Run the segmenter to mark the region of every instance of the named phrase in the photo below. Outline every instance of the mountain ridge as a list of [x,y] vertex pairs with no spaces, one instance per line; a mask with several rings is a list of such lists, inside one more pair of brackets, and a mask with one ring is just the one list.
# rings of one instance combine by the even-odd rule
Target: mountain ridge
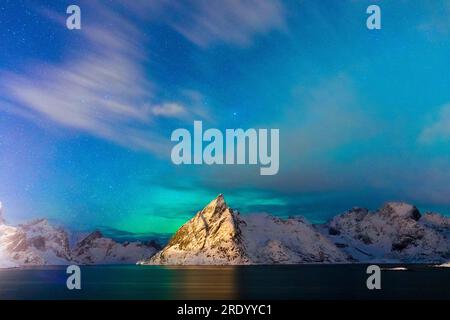
[[165,248],[155,255],[137,263],[142,265],[175,264],[197,265],[202,264],[224,265],[247,264],[269,264],[280,263],[289,264],[311,262],[344,262],[348,257],[304,220],[296,218],[284,220],[266,215],[241,216],[239,212],[228,207],[221,193],[217,198],[212,201],[202,210],[198,212],[177,231]]
[[[160,252],[137,263],[143,265],[163,265],[242,264],[289,264],[312,263],[366,263],[370,262],[389,263],[444,263],[450,260],[450,219],[436,213],[428,213],[422,216],[416,207],[402,202],[388,202],[381,208],[373,212],[363,208],[355,208],[334,217],[324,224],[314,225],[299,217],[284,219],[268,215],[252,215],[244,217],[226,205],[223,195],[219,195],[178,230],[166,246]],[[228,223],[225,228],[216,223],[220,218],[224,214]],[[218,239],[225,239],[229,241],[227,245],[217,246]],[[233,254],[227,255],[223,253],[227,250]]]
[[46,219],[39,219],[16,227],[5,224],[0,203],[0,268],[36,265],[95,264],[185,265],[237,265],[270,264],[337,263],[427,263],[449,265],[450,257],[450,218],[436,213],[422,213],[414,206],[401,202],[389,202],[379,209],[374,211],[356,207],[335,216],[323,224],[312,224],[302,217],[292,217],[284,219],[266,214],[243,215],[228,206],[222,194],[220,194],[178,229],[167,244],[162,249],[155,243],[145,243],[138,241],[120,243],[106,237],[98,230],[85,234],[71,243],[69,234],[63,229],[52,226]]
[[27,266],[54,265],[85,264],[133,264],[138,260],[151,255],[157,252],[159,248],[155,247],[151,244],[147,244],[140,242],[131,242],[119,243],[109,238],[105,238],[100,231],[95,231],[87,235],[82,237],[72,246],[70,244],[69,234],[62,228],[52,226],[46,219],[38,219],[27,223],[16,226],[7,225],[3,219],[0,223],[0,268],[9,268]]

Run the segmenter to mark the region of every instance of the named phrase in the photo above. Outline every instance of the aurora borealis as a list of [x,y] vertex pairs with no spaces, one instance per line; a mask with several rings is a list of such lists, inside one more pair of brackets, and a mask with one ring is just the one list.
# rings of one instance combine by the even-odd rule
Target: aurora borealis
[[[243,213],[266,212],[281,216],[302,214],[315,223],[354,206],[379,207],[384,201],[399,200],[415,204],[422,210],[436,210],[450,215],[450,3],[444,0],[384,1],[163,1],[52,1],[2,0],[0,8],[0,199],[4,205],[6,218],[14,223],[45,216],[74,229],[101,227],[136,233],[171,233],[219,193],[223,193],[230,205]],[[174,165],[170,160],[170,133],[177,128],[192,127],[193,120],[202,120],[205,126],[219,128],[280,128],[280,166],[277,176],[260,176],[258,168],[247,166]],[[65,29],[66,7],[73,3],[79,4],[82,14],[82,30]],[[365,23],[367,6],[375,2],[381,6],[382,30],[368,30]]]

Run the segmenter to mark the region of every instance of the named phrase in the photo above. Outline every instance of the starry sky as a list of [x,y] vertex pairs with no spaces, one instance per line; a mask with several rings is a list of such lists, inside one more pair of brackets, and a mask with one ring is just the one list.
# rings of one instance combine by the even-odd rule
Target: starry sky
[[[0,196],[7,220],[15,224],[43,216],[75,230],[101,228],[122,234],[164,234],[173,232],[193,214],[221,192],[229,204],[244,214],[267,212],[279,216],[302,215],[313,222],[320,222],[353,206],[376,208],[388,201],[407,201],[424,210],[436,210],[450,215],[450,2],[445,0],[361,1],[270,0],[100,1],[1,0],[0,6]],[[280,170],[276,176],[260,176],[258,166],[176,166],[170,161],[171,132],[178,128],[192,129],[194,120],[202,120],[205,127],[226,128],[280,128]],[[382,8],[382,30],[366,29],[367,7],[375,3]],[[81,7],[82,30],[66,29],[66,9],[72,3]]]

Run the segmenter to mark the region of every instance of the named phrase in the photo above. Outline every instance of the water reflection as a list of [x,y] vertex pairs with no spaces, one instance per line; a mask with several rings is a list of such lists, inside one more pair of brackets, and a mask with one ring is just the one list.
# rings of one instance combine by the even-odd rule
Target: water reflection
[[289,266],[137,266],[82,266],[82,290],[67,290],[65,282],[67,278],[65,267],[47,267],[7,270],[0,270],[0,300],[5,299],[176,299],[184,300],[203,299],[379,299],[414,299],[418,297],[425,299],[450,299],[450,268],[436,268],[420,265],[396,266],[382,266],[382,268],[405,267],[410,271],[402,272],[383,270],[382,282],[383,290],[366,290],[366,265],[311,265]]
[[165,268],[170,271],[172,276],[171,283],[171,287],[173,288],[172,297],[175,299],[185,300],[186,299],[238,299],[239,297],[237,271],[237,267],[233,266],[214,267],[200,266],[187,266],[179,267],[175,266],[165,267]]

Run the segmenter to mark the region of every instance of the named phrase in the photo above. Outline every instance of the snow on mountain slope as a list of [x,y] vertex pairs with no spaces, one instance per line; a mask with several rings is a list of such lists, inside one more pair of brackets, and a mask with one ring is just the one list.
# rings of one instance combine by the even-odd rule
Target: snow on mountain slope
[[69,237],[66,231],[60,228],[56,228],[43,219],[14,227],[5,224],[0,210],[0,268],[8,268],[26,266],[53,265],[82,264],[113,264],[128,263],[133,264],[139,260],[152,255],[158,250],[157,246],[151,243],[147,245],[140,242],[122,243],[118,243],[111,239],[105,238],[99,233],[95,232],[85,237],[71,250],[69,243]]
[[421,222],[425,225],[429,227],[431,227],[444,232],[449,232],[450,230],[450,218],[448,217],[443,216],[439,214],[429,212],[431,213],[427,213],[422,217]]
[[240,230],[237,226],[239,222],[237,216],[226,204],[221,194],[201,211],[200,211],[190,220],[181,227],[170,240],[167,246],[150,259],[139,262],[139,264],[199,265],[204,264],[222,265],[225,264],[245,264],[249,262],[244,253]]
[[2,203],[0,201],[0,268],[9,268],[16,267],[17,263],[10,257],[7,250],[13,241],[13,238],[16,233],[16,228],[6,226],[3,217],[2,207]]
[[26,234],[18,228],[5,225],[6,224],[0,224],[0,268],[7,268],[14,267],[22,265],[31,264],[43,264],[43,259],[30,250],[29,250],[26,239]]
[[[369,262],[379,263],[388,262],[409,262],[442,264],[447,267],[450,260],[450,219],[435,213],[428,213],[422,216],[416,207],[403,203],[389,203],[377,211],[370,212],[366,209],[355,208],[335,217],[323,225],[312,225],[302,218],[282,219],[265,214],[243,216],[228,207],[221,194],[177,231],[166,247],[156,253],[159,248],[153,243],[132,242],[118,243],[111,239],[104,237],[99,231],[84,235],[78,234],[69,236],[64,230],[52,226],[45,220],[39,220],[15,227],[5,223],[0,209],[0,268],[35,265],[76,264],[102,264],[125,263],[181,265],[271,264],[320,263]],[[74,243],[77,238],[76,244],[70,245],[69,237]]]
[[403,203],[388,203],[378,211],[370,212],[366,209],[355,208],[341,215],[334,217],[323,229],[331,240],[344,251],[352,257],[354,261],[367,262],[373,261],[380,262],[443,262],[450,257],[450,242],[448,237],[449,227],[448,219],[436,214],[427,214],[423,218],[416,207]]
[[48,220],[40,219],[27,224],[21,225],[21,230],[25,232],[29,247],[34,250],[43,257],[47,264],[65,264],[67,260],[71,260],[71,255],[67,233],[61,228],[57,228],[49,224]]
[[345,255],[331,242],[315,230],[314,227],[301,219],[293,219],[283,220],[265,215],[258,215],[247,217],[240,216],[238,212],[231,209],[227,206],[222,195],[220,195],[180,228],[164,249],[151,258],[140,262],[140,264],[174,264],[191,265],[214,264],[220,265],[233,264],[260,264],[289,263],[324,262],[343,262],[347,260]]
[[302,218],[290,218],[286,220],[268,215],[253,215],[245,217],[242,221],[240,226],[242,233],[243,243],[250,261],[257,264],[298,263],[316,263],[339,262],[346,262],[348,259],[345,253],[341,252],[334,244],[321,234],[310,224]]
[[46,220],[38,220],[31,223],[15,227],[8,226],[4,224],[0,226],[0,248],[2,259],[0,263],[0,267],[22,266],[33,265],[55,265],[66,264],[70,257],[70,253],[67,240],[67,236],[64,231],[50,226]]
[[151,245],[147,245],[140,242],[132,242],[118,243],[111,239],[103,237],[103,236],[99,231],[95,231],[78,243],[72,252],[73,260],[82,264],[113,264],[122,263],[133,264],[142,259],[153,255],[157,252],[157,248]]

